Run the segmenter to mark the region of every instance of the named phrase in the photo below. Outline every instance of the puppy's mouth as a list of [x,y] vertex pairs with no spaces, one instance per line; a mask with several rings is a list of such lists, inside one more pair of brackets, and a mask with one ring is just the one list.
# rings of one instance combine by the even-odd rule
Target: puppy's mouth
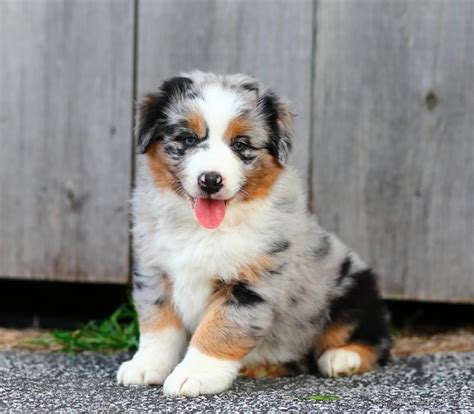
[[195,197],[197,198],[191,198],[191,202],[195,216],[199,223],[204,227],[208,229],[215,229],[219,227],[225,217],[227,201],[209,198]]

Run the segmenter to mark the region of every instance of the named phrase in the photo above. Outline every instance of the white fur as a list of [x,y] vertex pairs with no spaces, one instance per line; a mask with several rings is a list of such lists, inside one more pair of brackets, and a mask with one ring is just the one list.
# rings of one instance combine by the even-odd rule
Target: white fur
[[[237,74],[230,77],[195,72],[190,75],[200,91],[188,104],[199,110],[205,120],[209,135],[204,144],[180,163],[179,180],[190,197],[198,196],[197,179],[203,171],[217,171],[223,176],[224,186],[214,197],[228,200],[225,218],[217,229],[211,230],[201,227],[194,214],[190,200],[156,184],[149,170],[146,156],[138,157],[136,185],[132,200],[134,257],[138,272],[146,277],[146,285],[133,294],[138,311],[143,318],[153,317],[153,307],[162,290],[162,280],[166,276],[172,287],[172,304],[182,321],[187,334],[192,336],[208,309],[209,300],[216,282],[228,284],[230,289],[239,278],[241,269],[263,257],[271,256],[272,269],[252,284],[251,288],[260,300],[250,306],[226,306],[228,320],[245,331],[254,330],[255,347],[240,361],[219,359],[205,355],[194,348],[189,349],[184,359],[164,381],[164,394],[193,396],[219,392],[229,388],[243,364],[300,362],[315,346],[315,338],[320,335],[330,321],[329,307],[332,301],[342,295],[356,282],[355,277],[341,278],[341,263],[350,258],[352,274],[367,268],[364,263],[334,235],[321,228],[316,218],[307,211],[306,197],[299,178],[291,166],[285,166],[267,197],[245,202],[230,198],[241,188],[246,175],[245,169],[253,167],[241,162],[223,138],[230,120],[256,103],[257,93],[240,88],[250,80]],[[184,332],[168,331],[169,338],[141,339],[140,349],[131,361],[124,363],[118,373],[118,383],[129,384],[161,383],[178,362],[187,339]],[[357,353],[334,348],[325,352],[317,362],[321,372],[328,376],[348,375],[360,369],[361,360]],[[264,152],[269,138],[264,115],[254,113],[252,138],[254,146]],[[173,116],[178,120],[183,116],[182,105],[177,103]],[[288,245],[281,251],[272,251],[279,242]]]
[[163,386],[163,391],[165,395],[172,396],[185,396],[194,397],[203,394],[213,394],[221,392],[229,388],[236,377],[241,366],[239,362],[230,360],[217,359],[206,355],[194,348],[190,347],[184,359],[174,370],[166,380]]
[[318,367],[321,374],[328,377],[348,376],[357,372],[361,365],[361,359],[358,353],[343,349],[336,349],[338,348],[325,351],[318,360]]
[[[292,168],[286,168],[275,183],[273,193],[269,198],[245,203],[229,204],[222,224],[215,230],[204,229],[196,220],[190,203],[172,192],[158,190],[148,175],[147,164],[139,160],[138,184],[134,196],[134,241],[136,254],[147,267],[164,269],[174,283],[173,296],[174,304],[186,327],[191,333],[195,330],[206,308],[211,291],[212,283],[217,274],[221,280],[230,281],[237,276],[239,268],[259,258],[265,251],[270,243],[279,237],[285,237],[292,242],[291,258],[283,256],[288,263],[288,278],[275,278],[271,287],[276,293],[275,299],[284,314],[288,312],[286,296],[299,285],[306,287],[308,301],[300,307],[313,313],[324,309],[327,295],[336,271],[348,250],[335,236],[331,236],[331,255],[316,265],[312,263],[307,265],[297,257],[311,256],[310,249],[321,231],[315,221],[302,220],[306,215],[305,201],[298,177]],[[264,342],[248,356],[250,362],[266,360],[276,362],[289,361],[299,356],[314,338],[314,333],[305,335],[303,344],[301,334],[295,335],[290,328],[301,318],[311,316],[288,313],[288,317],[295,317],[294,323],[281,325],[281,341],[276,348]],[[293,204],[294,212],[286,214],[274,207],[275,201],[283,197],[290,199]],[[317,283],[313,283],[316,273]],[[326,321],[322,317],[321,325]]]
[[219,138],[210,138],[208,142],[209,148],[198,152],[194,155],[190,157],[185,167],[183,177],[183,185],[187,193],[194,198],[200,194],[200,190],[198,186],[198,178],[202,173],[211,171],[219,173],[222,177],[223,187],[219,192],[213,195],[213,198],[227,200],[231,198],[237,193],[241,186],[243,178],[240,169],[240,163],[228,145],[223,143]]
[[154,335],[141,335],[140,340],[139,349],[131,360],[123,362],[117,374],[117,383],[125,385],[139,385],[162,384],[165,379],[173,369],[179,362],[186,345],[187,339],[184,331],[173,328],[167,328]]
[[206,123],[209,135],[207,139],[208,149],[200,151],[189,157],[184,168],[182,182],[187,193],[192,197],[196,197],[201,193],[196,180],[202,173],[212,171],[217,172],[223,177],[223,188],[212,197],[219,199],[227,200],[233,197],[238,191],[243,183],[243,173],[241,169],[241,163],[224,139],[225,132],[231,120],[237,116],[242,103],[238,96],[232,91],[225,89],[219,85],[212,84],[203,90],[203,98],[198,100],[196,104]]

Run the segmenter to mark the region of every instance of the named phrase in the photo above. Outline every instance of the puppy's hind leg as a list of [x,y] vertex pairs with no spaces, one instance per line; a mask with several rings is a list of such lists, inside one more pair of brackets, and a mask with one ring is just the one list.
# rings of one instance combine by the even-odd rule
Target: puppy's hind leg
[[330,377],[346,376],[371,370],[379,363],[383,363],[387,360],[391,344],[388,325],[388,320],[384,305],[379,296],[374,274],[368,269],[351,273],[347,272],[347,260],[344,265],[346,268],[338,282],[345,283],[347,287],[342,295],[337,296],[331,303],[330,312],[330,320],[325,330],[316,340],[316,352],[318,369],[322,375]]

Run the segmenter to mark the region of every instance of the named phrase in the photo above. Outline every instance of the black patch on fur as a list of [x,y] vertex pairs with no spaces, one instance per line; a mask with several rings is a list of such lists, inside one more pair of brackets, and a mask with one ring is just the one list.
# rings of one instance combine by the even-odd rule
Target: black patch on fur
[[259,104],[261,108],[261,111],[265,119],[270,132],[269,135],[269,141],[266,146],[269,153],[275,158],[280,161],[286,159],[288,154],[283,154],[282,151],[290,152],[292,145],[291,140],[284,134],[279,125],[278,121],[280,116],[279,109],[281,104],[276,96],[273,92],[270,92],[259,98]]
[[136,279],[134,279],[133,282],[133,288],[136,290],[142,290],[145,286],[146,285],[142,282]]
[[292,296],[291,295],[290,300],[291,304],[294,306],[296,306],[298,303],[298,299],[296,297]]
[[291,362],[284,363],[283,366],[287,372],[285,376],[294,376],[304,374],[313,374],[313,375],[318,373],[318,369],[314,357],[313,352],[309,352],[299,360]]
[[268,271],[268,274],[271,276],[276,276],[281,275],[283,270],[284,270],[287,265],[287,263],[281,263],[278,267]]
[[284,240],[272,243],[268,252],[268,254],[273,255],[284,252],[285,251],[290,247],[290,242],[287,240]]
[[260,295],[250,288],[248,283],[241,281],[232,287],[231,294],[230,303],[242,306],[254,306],[264,302],[264,299]]
[[[387,312],[384,304],[379,295],[375,275],[370,269],[366,269],[346,276],[351,278],[353,283],[351,287],[341,296],[334,299],[330,306],[330,323],[342,323],[355,324],[355,328],[351,336],[348,341],[352,343],[359,343],[378,347],[380,363],[387,359],[391,343],[388,323]],[[341,271],[346,268],[347,265],[341,267]]]
[[165,298],[163,297],[159,297],[154,301],[154,305],[161,306],[165,304]]
[[190,88],[193,84],[193,82],[190,78],[179,76],[177,76],[163,82],[160,88],[161,92],[171,97],[175,97],[181,95],[193,97],[192,92],[190,95]]
[[264,331],[263,327],[255,325],[251,325],[250,328],[250,333],[252,337],[256,338],[261,337],[264,335]]
[[257,83],[255,82],[249,82],[241,85],[242,88],[248,91],[255,92],[258,96],[259,90],[259,88]]
[[179,125],[173,124],[169,124],[171,125],[166,125],[163,129],[163,134],[167,136],[172,136],[175,134],[179,127]]
[[134,267],[132,271],[132,278],[133,286],[134,290],[140,290],[147,286],[146,285],[143,281],[145,278],[145,276],[138,272],[137,268]]
[[186,149],[182,148],[180,148],[172,144],[169,144],[164,147],[165,152],[174,160],[178,160],[184,156],[186,152]]
[[301,364],[300,362],[294,361],[292,362],[287,362],[283,364],[284,369],[286,373],[285,377],[286,376],[291,377],[299,375],[303,373],[304,373],[305,365]]
[[[138,108],[138,123],[136,132],[137,144],[137,149],[139,153],[145,153],[151,145],[163,136],[165,129],[170,127],[167,123],[166,112],[171,102],[181,96],[191,97],[196,95],[192,88],[193,82],[191,79],[184,77],[175,77],[163,82],[157,94],[149,94]],[[169,129],[165,131],[168,136],[170,131]]]
[[318,325],[321,321],[321,317],[318,313],[317,315],[312,316],[309,321],[313,325]]
[[235,154],[247,165],[251,164],[257,157],[256,155],[244,155],[244,154],[240,152],[236,152]]
[[313,254],[316,259],[319,260],[325,257],[329,254],[331,246],[330,241],[329,235],[325,234],[319,241],[319,244],[313,250]]
[[346,277],[349,273],[351,266],[352,263],[350,258],[351,257],[347,256],[340,266],[339,275],[340,275],[338,279],[339,281]]

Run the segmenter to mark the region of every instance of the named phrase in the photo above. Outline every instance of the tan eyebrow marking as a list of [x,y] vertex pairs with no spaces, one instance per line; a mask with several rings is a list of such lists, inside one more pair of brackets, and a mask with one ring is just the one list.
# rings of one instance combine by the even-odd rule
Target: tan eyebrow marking
[[249,134],[252,129],[252,126],[249,120],[245,119],[243,116],[239,116],[234,118],[230,121],[224,134],[224,138],[226,142],[230,142],[236,136]]
[[197,112],[194,112],[190,114],[190,115],[187,119],[187,124],[190,129],[195,133],[197,137],[203,138],[206,134],[206,124],[202,116]]

